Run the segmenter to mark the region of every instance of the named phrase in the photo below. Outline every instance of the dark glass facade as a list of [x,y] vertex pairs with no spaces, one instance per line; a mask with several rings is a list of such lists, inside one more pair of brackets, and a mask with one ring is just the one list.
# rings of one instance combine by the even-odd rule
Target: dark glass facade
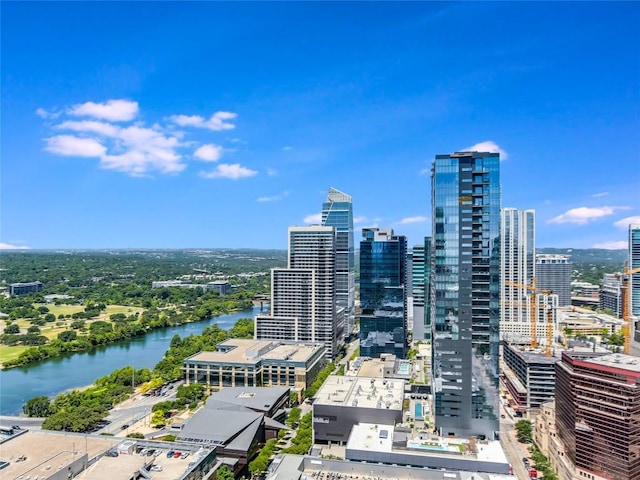
[[500,304],[500,219],[501,197],[499,170],[499,153],[461,152],[448,155],[437,155],[432,168],[432,265],[431,282],[433,354],[433,385],[436,426],[444,436],[483,435],[491,439],[499,428],[497,388]]
[[360,317],[360,355],[376,358],[383,353],[395,354],[398,358],[404,358],[406,354],[406,314],[407,240],[405,236],[394,235],[392,229],[363,229],[363,239],[360,244],[360,301],[362,313]]
[[338,336],[340,340],[345,336],[349,336],[353,330],[354,316],[354,296],[355,292],[354,269],[354,247],[352,197],[331,187],[322,208],[322,225],[335,227],[336,234],[335,267],[335,278],[336,300],[337,307],[344,309],[344,322],[338,325]]

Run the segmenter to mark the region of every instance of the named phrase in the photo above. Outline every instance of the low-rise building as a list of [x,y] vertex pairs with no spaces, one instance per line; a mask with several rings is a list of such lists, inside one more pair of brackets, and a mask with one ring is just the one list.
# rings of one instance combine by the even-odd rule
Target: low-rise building
[[35,282],[14,283],[9,285],[9,295],[20,295],[30,293],[34,293],[42,291],[44,285],[39,281],[33,281]]
[[313,405],[313,429],[315,442],[347,442],[353,426],[359,423],[375,423],[394,424],[402,421],[404,390],[404,381],[375,378],[338,376],[329,376],[317,393]]
[[[10,479],[68,480],[70,478],[81,480],[131,480],[148,479],[153,475],[153,480],[202,480],[209,477],[221,465],[217,460],[215,448],[204,448],[171,442],[140,440],[126,440],[122,438],[105,436],[48,431],[28,431],[24,430],[4,439],[0,445],[0,459],[8,462],[0,477]],[[179,451],[183,458],[167,457],[169,451]],[[135,452],[141,452],[143,448],[153,451],[153,455],[142,455]]]
[[183,364],[186,384],[201,383],[209,390],[218,390],[225,387],[244,387],[281,386],[294,387],[301,390],[308,388],[325,365],[324,357],[325,349],[322,344],[296,343],[266,340],[230,339],[219,344],[214,352],[205,351],[200,352],[186,359]]
[[348,479],[393,480],[514,480],[515,476],[508,474],[496,474],[480,473],[476,471],[454,471],[423,467],[419,468],[379,463],[367,463],[287,454],[276,456],[268,470],[266,480]]
[[206,290],[210,290],[217,291],[221,295],[225,295],[232,289],[231,284],[227,281],[219,280],[217,281],[210,282],[206,284]]
[[480,441],[475,438],[463,439],[451,439],[434,436],[425,432],[414,435],[409,428],[398,428],[393,425],[361,423],[353,427],[346,446],[346,459],[357,462],[379,463],[442,469],[453,471],[468,471],[501,474],[510,474],[511,468],[499,441]]
[[602,313],[594,312],[590,310],[574,307],[572,308],[562,308],[558,309],[558,323],[559,331],[567,337],[583,336],[600,338],[602,336],[621,332],[624,322],[616,317]]
[[615,313],[617,318],[621,318],[622,314],[622,278],[621,274],[604,274],[602,284],[600,285],[599,296],[599,308],[603,310],[609,310]]
[[522,346],[505,343],[503,345],[503,360],[504,364],[500,376],[501,380],[508,393],[508,399],[511,406],[518,413],[525,415],[540,408],[542,404],[553,399],[555,392],[555,364],[560,359],[554,356],[546,357],[542,351],[532,351]]

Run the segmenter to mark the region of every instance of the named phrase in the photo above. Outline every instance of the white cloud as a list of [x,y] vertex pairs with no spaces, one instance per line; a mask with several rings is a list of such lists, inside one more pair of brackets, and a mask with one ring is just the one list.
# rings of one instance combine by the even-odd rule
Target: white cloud
[[289,191],[285,191],[281,193],[276,195],[259,197],[257,200],[259,202],[269,202],[281,200],[285,198],[289,195]]
[[633,223],[634,224],[640,224],[640,215],[638,216],[632,216],[624,218],[613,223],[618,228],[624,229],[628,229],[629,225]]
[[224,149],[220,146],[212,144],[205,144],[198,148],[194,153],[194,157],[204,161],[208,161],[213,162],[218,161],[221,157]]
[[96,121],[82,120],[84,121],[67,121],[55,126],[56,129],[67,130],[71,130],[80,132],[95,133],[99,135],[110,137],[115,137],[118,133],[120,129],[117,126],[107,123]]
[[[139,113],[138,103],[134,101],[113,99],[103,103],[89,102],[78,104],[54,114],[42,108],[36,109],[36,114],[44,118],[54,118],[62,113],[68,117],[52,127],[58,134],[45,139],[45,150],[58,155],[99,158],[101,168],[119,171],[134,176],[142,176],[154,171],[167,174],[180,172],[186,168],[181,150],[190,148],[194,149],[193,158],[211,162],[218,161],[225,152],[232,151],[214,144],[206,144],[198,147],[198,143],[184,138],[186,132],[173,124],[165,125],[155,123],[150,127],[146,127],[143,121],[134,121]],[[177,115],[170,117],[177,125],[205,128],[212,130],[225,130],[235,128],[229,121],[236,117],[235,113],[220,111],[214,114],[208,119],[198,116]],[[229,178],[236,179],[256,175],[258,172],[236,165],[220,165],[216,170],[202,175],[211,178]],[[93,117],[88,119],[75,119],[68,116],[80,116]]]
[[422,175],[426,175],[430,173],[430,168],[424,168],[420,170],[419,174]]
[[363,224],[369,221],[367,217],[365,216],[355,216],[357,217],[353,217],[353,223],[356,224]]
[[418,223],[425,222],[429,219],[428,218],[424,216],[414,216],[410,217],[407,217],[402,219],[398,222],[397,223],[402,225],[407,224]]
[[6,243],[0,242],[0,250],[11,250],[19,249],[21,250],[28,249],[31,247],[25,246],[18,246]]
[[60,135],[51,137],[45,139],[46,145],[45,150],[55,154],[66,156],[91,157],[100,157],[105,154],[106,148],[96,140],[89,138],[82,138],[69,135]]
[[207,120],[203,117],[199,115],[188,116],[183,114],[170,116],[170,120],[179,125],[185,127],[189,127],[204,128],[215,131],[229,130],[235,128],[235,125],[224,120],[231,120],[237,117],[236,113],[224,111],[219,111],[215,113]]
[[255,176],[258,172],[241,166],[238,164],[220,164],[211,172],[200,172],[200,174],[203,178],[207,178],[211,179],[216,178],[227,178],[235,180]]
[[68,114],[76,116],[87,116],[102,119],[109,121],[129,121],[136,117],[139,109],[137,102],[133,101],[118,99],[117,100],[111,99],[104,103],[87,102],[83,104],[79,104],[72,107],[67,111]]
[[38,116],[44,119],[53,119],[57,118],[60,114],[60,112],[54,112],[48,111],[43,108],[37,108],[35,112]]
[[629,244],[625,241],[605,241],[607,242],[597,243],[592,246],[592,248],[607,249],[613,250],[622,249],[627,249],[628,245]]
[[288,145],[281,148],[283,149],[281,150],[285,151],[289,151],[293,149],[293,147]]
[[582,225],[586,224],[591,221],[606,216],[613,214],[616,210],[627,209],[630,207],[610,206],[605,206],[601,207],[580,207],[571,209],[564,213],[548,220],[548,223],[554,223],[558,224],[571,223]]
[[322,220],[322,214],[320,213],[315,213],[317,214],[312,214],[308,215],[303,219],[304,223],[309,224],[321,224]]
[[273,176],[277,175],[277,170],[271,168],[267,168],[267,173],[269,176]]
[[504,160],[508,159],[508,153],[491,140],[487,140],[473,145],[469,147],[465,148],[459,151],[464,151],[468,152],[473,151],[481,152],[500,153],[500,160]]
[[590,196],[596,198],[600,197],[603,197],[609,195],[609,192],[601,192],[593,194]]

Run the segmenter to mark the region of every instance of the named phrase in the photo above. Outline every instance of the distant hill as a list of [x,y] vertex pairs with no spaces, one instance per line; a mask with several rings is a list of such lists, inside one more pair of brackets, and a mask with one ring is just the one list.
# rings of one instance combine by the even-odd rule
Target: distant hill
[[540,248],[536,249],[536,253],[563,254],[571,255],[571,261],[573,264],[573,280],[577,280],[594,284],[600,284],[605,273],[615,273],[623,270],[624,263],[628,257],[628,250],[588,249],[556,248]]
[[623,249],[619,250],[597,249],[593,248],[587,249],[557,248],[540,248],[536,249],[536,253],[558,254],[564,254],[571,255],[571,260],[573,264],[590,263],[618,265],[621,269],[627,259],[628,251]]

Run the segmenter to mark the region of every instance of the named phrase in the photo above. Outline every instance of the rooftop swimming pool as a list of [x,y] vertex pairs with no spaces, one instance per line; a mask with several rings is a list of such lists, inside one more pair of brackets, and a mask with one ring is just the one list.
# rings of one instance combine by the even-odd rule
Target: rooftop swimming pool
[[408,375],[410,370],[410,364],[408,363],[400,363],[398,367],[398,373],[404,375]]
[[415,406],[415,418],[418,419],[422,419],[423,415],[423,411],[422,404],[420,403],[416,403]]

